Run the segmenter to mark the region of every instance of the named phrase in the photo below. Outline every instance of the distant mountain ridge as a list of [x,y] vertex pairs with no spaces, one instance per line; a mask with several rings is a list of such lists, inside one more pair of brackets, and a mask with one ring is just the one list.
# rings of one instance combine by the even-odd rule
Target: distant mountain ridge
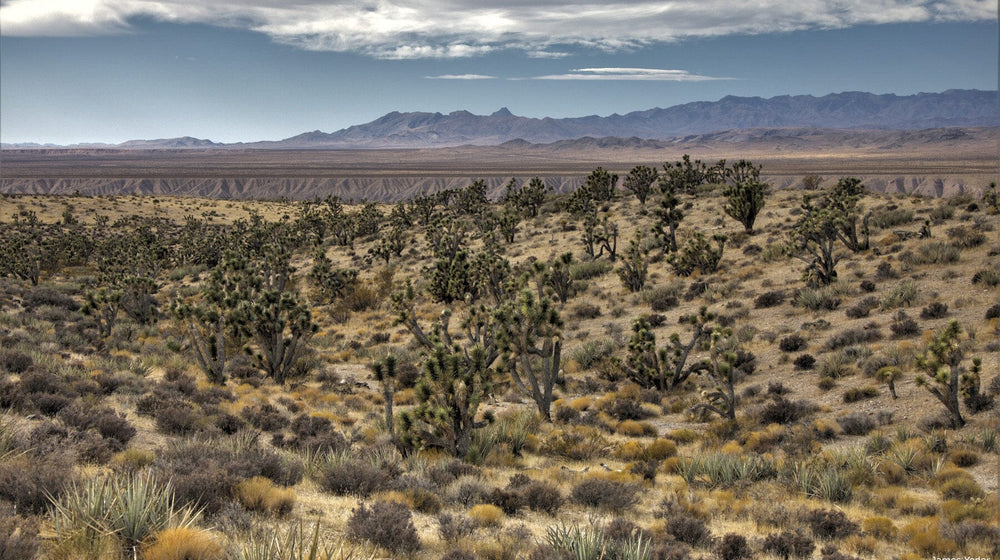
[[[951,127],[1000,127],[1000,98],[997,91],[967,90],[948,90],[940,93],[922,93],[904,96],[858,92],[835,93],[819,97],[808,95],[787,95],[769,98],[728,96],[714,102],[696,102],[602,117],[596,115],[571,118],[535,118],[516,116],[505,107],[489,115],[476,115],[464,110],[447,114],[423,112],[391,112],[371,122],[328,133],[317,130],[277,141],[224,144],[189,137],[159,140],[135,140],[116,145],[79,145],[74,147],[101,147],[127,149],[339,149],[425,148],[467,145],[489,146],[514,141],[549,143],[586,137],[605,137],[663,139],[755,128],[811,128],[834,129],[909,130]],[[54,148],[50,146],[4,144],[4,148]]]

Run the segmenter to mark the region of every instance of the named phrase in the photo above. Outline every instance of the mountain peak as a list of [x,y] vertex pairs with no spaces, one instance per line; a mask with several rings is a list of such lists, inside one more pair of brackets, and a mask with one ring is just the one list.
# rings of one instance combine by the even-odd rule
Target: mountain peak
[[508,117],[513,116],[507,107],[503,107],[498,110],[490,115],[492,117]]

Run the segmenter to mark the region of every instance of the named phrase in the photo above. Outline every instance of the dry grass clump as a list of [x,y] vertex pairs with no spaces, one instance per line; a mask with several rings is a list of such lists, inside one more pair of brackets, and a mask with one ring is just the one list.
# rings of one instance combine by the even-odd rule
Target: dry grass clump
[[467,512],[467,516],[481,527],[496,527],[502,524],[505,516],[502,508],[492,504],[479,504],[474,506]]
[[204,531],[185,527],[179,527],[164,530],[156,534],[153,542],[142,549],[142,557],[146,560],[222,560],[227,558],[223,548],[211,535]]
[[265,512],[280,516],[289,513],[294,506],[296,498],[295,490],[277,487],[270,479],[260,476],[238,482],[235,488],[235,495],[237,500],[250,511]]

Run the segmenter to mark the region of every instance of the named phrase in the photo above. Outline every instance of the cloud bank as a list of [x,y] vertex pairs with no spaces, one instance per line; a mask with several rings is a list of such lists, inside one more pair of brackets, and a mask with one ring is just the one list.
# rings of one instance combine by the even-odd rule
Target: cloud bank
[[546,80],[581,80],[604,81],[664,81],[687,82],[715,80],[728,80],[734,78],[704,76],[693,74],[683,70],[669,69],[629,68],[584,68],[571,70],[570,73],[539,76],[525,79]]
[[702,37],[843,28],[858,25],[918,22],[968,21],[993,21],[996,17],[996,0],[799,0],[792,2],[785,0],[621,0],[609,2],[598,0],[216,0],[210,2],[183,0],[0,0],[0,33],[6,36],[84,36],[129,32],[139,18],[178,23],[196,23],[249,30],[265,34],[275,41],[307,50],[353,52],[386,59],[445,58],[473,57],[498,50],[520,50],[533,57],[563,57],[568,46],[614,51],[629,50],[656,43]]

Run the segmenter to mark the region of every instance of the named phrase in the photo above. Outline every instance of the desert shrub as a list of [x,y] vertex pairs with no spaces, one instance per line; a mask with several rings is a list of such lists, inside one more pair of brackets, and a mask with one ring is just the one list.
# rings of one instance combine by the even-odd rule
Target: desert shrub
[[299,482],[304,474],[301,463],[283,458],[273,451],[257,447],[255,442],[242,449],[220,445],[216,442],[196,441],[189,440],[174,444],[161,451],[154,462],[154,470],[170,477],[178,503],[202,509],[206,515],[214,514],[233,498],[236,485],[242,480],[262,475],[278,485],[291,486]]
[[945,264],[950,264],[957,263],[960,258],[961,249],[949,243],[941,241],[930,241],[918,247],[916,255],[908,255],[904,258],[901,254],[900,259],[910,265]]
[[855,374],[855,361],[847,350],[850,350],[850,348],[826,355],[819,367],[819,373],[821,377],[826,377],[832,379],[837,379]]
[[612,511],[621,511],[631,507],[639,502],[639,485],[632,483],[593,477],[584,480],[574,485],[571,494],[573,501],[584,506],[600,508]]
[[984,492],[978,483],[970,476],[966,475],[953,478],[944,482],[940,485],[939,490],[943,498],[947,500],[963,500],[968,501],[984,497]]
[[843,432],[847,435],[865,435],[876,428],[876,422],[870,415],[858,412],[854,412],[837,418],[837,422]]
[[137,431],[125,418],[109,408],[89,408],[78,402],[64,408],[58,413],[58,418],[68,425],[72,426],[81,431],[85,431],[89,429],[95,429],[104,438],[113,442],[112,451],[119,451],[124,449],[127,444],[135,435]]
[[990,554],[994,558],[1000,555],[1000,528],[986,521],[970,520],[964,520],[944,527],[942,536],[952,541],[962,550],[971,550],[976,549],[981,550],[986,554]]
[[886,229],[901,226],[913,221],[913,211],[899,208],[891,208],[872,214],[870,220],[870,224],[875,227],[881,229]]
[[335,429],[332,423],[328,418],[303,413],[293,418],[290,427],[293,434],[292,438],[287,438],[282,434],[275,434],[278,439],[275,443],[283,447],[288,447],[303,451],[308,450],[314,453],[326,452],[331,453],[339,453],[349,448],[349,443],[341,433]]
[[972,284],[977,285],[981,284],[990,287],[997,287],[1000,283],[1000,268],[994,267],[992,268],[987,268],[977,271],[972,278]]
[[798,369],[803,370],[810,370],[814,368],[816,362],[816,358],[810,354],[802,354],[793,361],[793,365]]
[[989,322],[991,319],[1000,318],[1000,304],[995,304],[987,309],[984,315],[984,319]]
[[882,337],[881,331],[873,323],[862,328],[853,328],[845,330],[835,335],[828,339],[825,346],[830,350],[836,350],[848,346],[852,346],[869,343],[880,340]]
[[782,338],[779,342],[779,349],[784,352],[794,352],[803,349],[807,345],[805,338],[798,334],[794,334]]
[[441,513],[437,516],[438,526],[438,535],[446,542],[453,543],[460,539],[471,535],[475,529],[475,523],[467,517],[462,515],[455,515],[448,513]]
[[917,299],[919,294],[916,283],[910,280],[906,280],[898,284],[882,297],[880,301],[880,307],[883,311],[912,305]]
[[935,518],[923,518],[914,520],[902,527],[901,533],[907,540],[911,548],[919,553],[930,556],[951,555],[957,551],[957,546],[955,542],[944,537],[941,533],[941,522]]
[[752,558],[752,553],[746,537],[734,533],[730,533],[723,536],[719,543],[715,547],[714,551],[717,557],[721,560],[740,560]]
[[789,424],[797,421],[812,413],[815,408],[812,404],[805,401],[791,401],[781,396],[775,397],[761,409],[758,418],[758,423],[765,426],[771,424]]
[[31,518],[24,518],[13,514],[13,512],[0,510],[0,558],[7,560],[35,560],[39,551],[38,522]]
[[890,327],[894,337],[897,338],[912,336],[920,333],[920,328],[918,322],[900,309],[893,317]]
[[290,422],[289,418],[276,407],[268,403],[250,405],[242,410],[241,416],[257,429],[264,431],[274,431],[283,429],[289,426]]
[[394,501],[377,500],[370,507],[363,503],[353,510],[347,524],[347,536],[353,540],[364,540],[397,554],[402,553],[411,554],[420,548],[420,540],[413,522],[411,512],[404,505]]
[[515,515],[525,504],[524,498],[520,491],[516,489],[506,488],[495,488],[486,494],[485,501],[494,506],[498,507],[505,513],[509,515]]
[[613,269],[613,264],[603,260],[586,261],[574,262],[570,267],[570,275],[573,280],[586,280],[604,275]]
[[940,302],[933,302],[921,310],[920,317],[922,319],[935,319],[943,317],[948,313],[948,305]]
[[960,249],[965,249],[977,247],[983,244],[986,240],[986,235],[981,231],[963,225],[959,225],[946,230],[946,236],[950,239],[953,246]]
[[785,301],[786,295],[784,292],[780,290],[766,292],[756,297],[754,301],[754,307],[760,309],[774,307],[781,304]]
[[763,551],[780,557],[785,559],[792,558],[798,559],[811,557],[815,547],[813,539],[801,532],[783,531],[785,532],[769,534],[764,540],[762,547]]
[[581,302],[574,305],[574,307],[570,310],[570,314],[577,319],[593,319],[601,316],[601,312],[600,307],[594,304],[583,302]]
[[572,351],[571,356],[583,369],[588,369],[594,366],[601,360],[610,357],[614,351],[614,345],[612,341],[605,339],[599,340],[590,340],[586,342],[579,347]]
[[628,420],[639,420],[644,418],[648,415],[642,408],[641,403],[633,399],[627,398],[615,398],[607,407],[606,412],[611,416],[619,421]]
[[560,490],[553,484],[543,481],[534,481],[524,487],[521,491],[524,497],[524,501],[526,506],[533,511],[538,511],[551,515],[555,515],[562,506],[564,502],[564,498]]
[[190,403],[174,399],[158,409],[154,412],[157,429],[168,434],[179,435],[189,434],[198,431],[205,417],[200,410]]
[[664,525],[666,532],[678,541],[693,547],[701,546],[709,542],[712,537],[711,531],[703,520],[688,514],[679,511],[675,511],[664,516]]
[[659,287],[651,290],[644,295],[644,299],[648,302],[652,311],[657,312],[666,312],[675,307],[679,304],[678,293],[678,289],[671,287]]
[[156,534],[155,540],[142,548],[142,559],[147,560],[224,560],[226,555],[222,547],[208,532],[186,527],[177,527],[163,530]]
[[839,510],[816,509],[806,513],[805,520],[816,538],[828,540],[839,539],[858,533],[859,528],[857,524],[849,520],[845,514]]
[[21,374],[34,364],[33,358],[28,354],[14,349],[0,348],[0,370],[12,374]]
[[952,219],[954,217],[955,207],[950,205],[939,205],[932,209],[929,214],[934,221],[939,222]]
[[824,310],[831,311],[839,307],[841,300],[839,295],[832,285],[818,288],[806,288],[799,291],[795,298],[796,304],[812,311],[819,311]]
[[547,455],[556,456],[575,461],[582,461],[605,455],[609,452],[610,445],[606,438],[596,429],[581,426],[565,430],[556,430],[551,433],[542,441],[541,448],[542,453]]
[[64,490],[73,480],[73,471],[71,462],[64,456],[33,457],[21,455],[14,458],[0,462],[0,499],[13,503],[18,513],[25,514],[41,514],[50,506],[49,496],[60,497]]
[[325,491],[337,495],[352,495],[362,497],[367,497],[376,492],[384,490],[389,488],[393,473],[376,467],[367,461],[349,458],[341,461],[335,461],[325,467],[319,475],[319,485]]
[[481,475],[481,470],[480,468],[457,459],[453,459],[448,461],[438,463],[427,469],[426,473],[428,478],[439,487],[445,486],[453,482],[462,477],[473,476],[477,477]]
[[860,387],[852,388],[845,392],[843,396],[843,402],[847,404],[854,403],[863,400],[874,398],[878,396],[879,392],[877,388],[873,386]]
[[874,309],[878,308],[880,304],[878,299],[873,296],[867,296],[853,306],[850,307],[845,310],[845,315],[849,318],[861,318],[869,316],[870,312]]
[[58,291],[49,287],[36,287],[30,291],[24,296],[22,304],[26,310],[32,311],[42,306],[50,306],[74,312],[80,309],[80,304],[69,295]]

